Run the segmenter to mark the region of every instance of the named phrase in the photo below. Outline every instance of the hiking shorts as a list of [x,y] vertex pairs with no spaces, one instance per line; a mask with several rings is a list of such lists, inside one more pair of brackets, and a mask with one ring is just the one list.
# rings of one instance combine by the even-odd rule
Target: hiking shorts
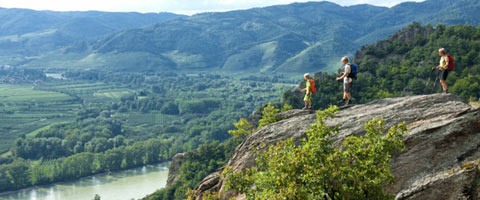
[[444,69],[446,70],[441,71],[440,76],[440,80],[446,80],[448,76],[450,70],[448,69]]
[[307,95],[308,94],[305,94],[304,101],[308,102],[312,101],[311,100],[312,93],[311,92]]
[[344,83],[344,92],[350,92],[352,88],[353,82],[349,82],[351,83]]

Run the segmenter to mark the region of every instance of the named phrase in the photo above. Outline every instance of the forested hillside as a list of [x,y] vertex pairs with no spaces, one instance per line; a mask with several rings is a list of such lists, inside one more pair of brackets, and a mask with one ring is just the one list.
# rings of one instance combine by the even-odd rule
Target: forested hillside
[[[359,72],[358,79],[354,80],[352,92],[354,103],[364,103],[376,99],[409,95],[434,93],[441,91],[438,78],[439,71],[430,70],[439,64],[438,49],[443,48],[454,57],[455,68],[448,76],[447,83],[450,92],[459,96],[466,100],[477,101],[480,96],[480,27],[468,25],[458,25],[452,26],[438,25],[434,28],[430,25],[422,26],[418,23],[414,23],[391,36],[386,40],[362,47],[356,54],[353,63],[359,64]],[[342,98],[343,92],[343,82],[336,82],[335,77],[341,76],[337,74],[317,73],[316,82],[319,91],[313,95],[313,103],[316,108],[324,108]],[[303,106],[300,93],[294,91],[286,91],[283,97],[285,102],[298,107]]]
[[414,21],[418,21],[424,24],[464,24],[479,25],[480,15],[477,11],[480,7],[480,3],[475,0],[460,0],[454,1],[440,0],[428,0],[423,2],[402,3],[391,8],[363,5],[358,5],[345,7],[329,2],[294,3],[294,4],[219,13],[206,13],[169,21],[143,28],[130,30],[100,38],[94,41],[81,43],[32,61],[24,66],[33,67],[44,66],[70,68],[99,68],[121,71],[202,70],[219,69],[223,71],[246,72],[294,72],[299,73],[315,71],[335,71],[337,61],[343,56],[352,54],[363,45],[383,39]]

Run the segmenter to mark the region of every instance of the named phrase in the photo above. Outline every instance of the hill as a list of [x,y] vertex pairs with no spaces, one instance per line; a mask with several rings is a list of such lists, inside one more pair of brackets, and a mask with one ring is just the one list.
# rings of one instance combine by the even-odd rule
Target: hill
[[24,57],[36,56],[40,53],[53,50],[70,45],[78,41],[93,39],[103,35],[112,34],[116,32],[148,25],[184,16],[171,13],[122,13],[93,11],[81,12],[68,12],[38,11],[26,9],[6,8],[0,8],[0,53],[4,62],[11,60],[20,59],[21,62]]
[[216,70],[240,72],[282,72],[335,71],[339,58],[345,55],[350,55],[362,46],[385,38],[396,31],[415,21],[425,24],[479,24],[480,17],[477,11],[480,6],[478,1],[472,0],[446,1],[429,0],[419,3],[403,3],[391,8],[363,5],[343,7],[329,2],[311,2],[218,13],[205,13],[160,23],[151,26],[125,31],[100,38],[94,41],[80,43],[37,59],[24,65],[28,67],[46,66],[52,67],[85,68],[100,68],[118,71],[147,71],[178,70]]
[[[395,181],[386,188],[386,192],[394,195],[396,199],[475,199],[478,192],[478,160],[480,156],[477,151],[478,147],[478,128],[480,128],[480,110],[465,103],[459,98],[450,94],[436,94],[395,98],[389,98],[375,101],[338,112],[334,117],[326,121],[329,127],[338,126],[339,132],[329,138],[337,144],[351,135],[364,136],[366,132],[363,125],[374,118],[383,118],[386,122],[383,127],[388,128],[405,121],[408,132],[403,139],[405,146],[404,151],[393,153],[390,167]],[[309,126],[316,121],[316,115],[300,110],[292,110],[282,114],[288,118],[259,129],[250,135],[236,148],[226,166],[209,175],[195,188],[198,200],[207,193],[219,195],[223,199],[247,199],[246,195],[224,188],[228,183],[221,173],[226,168],[244,172],[259,163],[257,159],[259,152],[267,151],[269,146],[284,140],[291,138],[297,143],[307,136],[306,130],[316,126]],[[318,169],[322,166],[308,166],[316,161],[302,160],[309,155],[304,155],[299,163],[306,163],[301,167]],[[284,165],[293,165],[293,161],[287,162],[292,153],[286,155]],[[295,177],[303,177],[302,170],[297,168],[292,173],[299,172]],[[317,182],[320,188],[329,188],[327,183]],[[308,177],[309,181],[322,180],[322,177]],[[280,192],[277,188],[273,186],[269,191]],[[303,184],[296,182],[298,188]],[[295,192],[302,188],[291,189]],[[343,183],[345,187],[352,183]],[[248,184],[243,182],[235,184]]]
[[[438,49],[447,48],[447,53],[452,55],[455,61],[455,69],[451,71],[447,79],[447,83],[450,92],[459,96],[465,100],[476,101],[480,96],[480,41],[480,28],[468,25],[461,25],[449,26],[439,25],[435,28],[429,25],[423,27],[418,23],[414,23],[394,34],[387,39],[362,47],[355,55],[354,63],[359,65],[358,79],[354,80],[352,96],[355,103],[365,103],[373,100],[391,97],[398,97],[408,95],[429,94],[441,91],[438,79],[439,72],[430,70],[439,63]],[[316,73],[317,92],[313,96],[313,105],[317,108],[325,108],[341,99],[343,94],[342,83],[334,81],[338,74]],[[284,92],[283,101],[298,108],[303,106],[302,99],[304,95],[297,90]],[[297,88],[303,88],[305,83],[301,83]]]

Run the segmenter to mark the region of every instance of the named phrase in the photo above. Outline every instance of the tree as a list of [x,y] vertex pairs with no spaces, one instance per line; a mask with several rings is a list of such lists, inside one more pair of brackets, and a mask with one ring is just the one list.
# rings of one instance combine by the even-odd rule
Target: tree
[[245,136],[249,135],[254,131],[254,127],[244,118],[241,118],[237,123],[233,123],[237,130],[229,130],[228,133],[234,136]]
[[101,197],[97,194],[96,193],[93,199],[94,200],[101,200]]
[[258,128],[260,128],[266,125],[276,122],[280,120],[278,116],[279,110],[280,109],[275,108],[271,103],[267,103],[269,104],[263,109],[262,114],[262,119],[259,120],[259,124]]
[[169,102],[165,104],[161,107],[160,112],[164,114],[176,115],[180,113],[179,112],[178,105],[172,102]]

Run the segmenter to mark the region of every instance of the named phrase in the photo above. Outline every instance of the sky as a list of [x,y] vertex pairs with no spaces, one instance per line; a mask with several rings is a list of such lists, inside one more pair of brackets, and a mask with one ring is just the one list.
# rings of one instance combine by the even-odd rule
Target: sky
[[[206,12],[225,11],[251,8],[256,7],[263,7],[273,5],[287,4],[295,2],[305,2],[313,0],[0,0],[0,7],[9,8],[25,8],[39,10],[68,11],[82,11],[93,10],[119,12],[130,12],[130,11],[146,13],[147,12],[171,12],[179,14],[185,14],[189,15],[201,12]],[[365,3],[380,6],[385,6],[390,7],[402,2],[409,1],[423,1],[421,0],[328,0],[330,1],[345,6]]]

